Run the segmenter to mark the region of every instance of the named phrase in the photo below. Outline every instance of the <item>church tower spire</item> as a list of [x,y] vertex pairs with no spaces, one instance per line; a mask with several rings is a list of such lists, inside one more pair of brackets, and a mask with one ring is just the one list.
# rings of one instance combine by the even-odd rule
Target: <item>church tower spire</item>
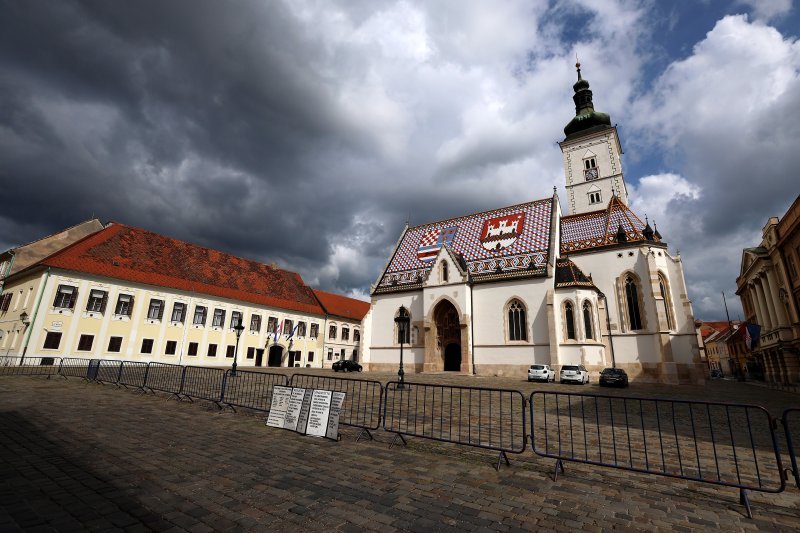
[[565,138],[560,144],[564,160],[568,208],[571,214],[581,213],[604,209],[613,196],[617,196],[627,206],[627,192],[623,176],[620,156],[622,152],[616,128],[612,126],[610,116],[594,109],[593,96],[588,80],[584,79],[581,72],[581,64],[576,62],[577,80],[573,87],[574,92],[575,116],[564,128]]

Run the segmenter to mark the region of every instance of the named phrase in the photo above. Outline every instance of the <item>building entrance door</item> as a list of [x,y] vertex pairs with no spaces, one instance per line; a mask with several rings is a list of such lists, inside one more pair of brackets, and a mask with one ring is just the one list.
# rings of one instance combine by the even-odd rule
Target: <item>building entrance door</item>
[[461,371],[461,346],[455,343],[446,345],[444,357],[444,371]]
[[436,326],[436,347],[439,359],[438,368],[447,371],[461,371],[462,354],[461,353],[461,329],[458,312],[452,303],[444,299],[438,304],[434,310],[434,318]]
[[282,360],[283,347],[279,346],[273,346],[269,349],[268,364],[269,367],[280,367]]

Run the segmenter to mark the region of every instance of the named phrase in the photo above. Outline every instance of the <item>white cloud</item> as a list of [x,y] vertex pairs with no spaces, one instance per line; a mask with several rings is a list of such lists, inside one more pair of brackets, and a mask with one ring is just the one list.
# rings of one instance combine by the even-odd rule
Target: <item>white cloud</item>
[[[657,81],[652,91],[634,103],[631,124],[636,131],[632,144],[639,150],[660,151],[681,175],[665,174],[644,177],[635,189],[631,199],[641,214],[644,210],[653,218],[658,217],[659,229],[666,240],[682,250],[691,297],[695,300],[696,314],[713,313],[719,318],[722,291],[732,296],[743,247],[756,246],[760,240],[760,229],[768,217],[780,215],[796,195],[795,155],[800,136],[800,126],[790,110],[800,105],[800,44],[761,22],[750,22],[746,16],[727,16],[718,22],[687,58],[672,63]],[[729,297],[728,306],[738,310],[738,299]]]
[[756,18],[761,20],[768,21],[780,16],[788,14],[792,8],[792,0],[739,0],[739,3],[747,6],[751,8]]

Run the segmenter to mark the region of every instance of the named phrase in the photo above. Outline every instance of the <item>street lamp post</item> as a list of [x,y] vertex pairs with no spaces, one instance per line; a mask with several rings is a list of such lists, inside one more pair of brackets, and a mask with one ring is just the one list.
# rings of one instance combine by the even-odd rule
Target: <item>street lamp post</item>
[[398,315],[394,320],[397,325],[398,334],[400,345],[400,360],[398,374],[398,379],[399,383],[397,389],[400,390],[405,390],[404,378],[403,357],[403,347],[409,327],[410,320],[408,312],[404,306],[401,306],[399,310]]
[[242,320],[240,317],[239,319],[233,329],[234,329],[236,336],[236,344],[234,356],[234,362],[232,363],[231,376],[236,376],[237,365],[238,351],[239,340],[242,333],[245,328],[242,324]]
[[607,322],[607,326],[609,338],[609,342],[611,354],[612,364],[612,368],[616,368],[614,348],[613,341],[613,335],[611,330],[610,315],[610,311],[608,301],[604,293],[600,292],[599,296],[605,303],[605,307]]
[[[22,324],[23,328],[23,335],[30,323],[28,313],[24,311],[20,314],[19,318]],[[20,355],[20,366],[22,366],[24,362],[24,358],[25,354],[24,351]]]

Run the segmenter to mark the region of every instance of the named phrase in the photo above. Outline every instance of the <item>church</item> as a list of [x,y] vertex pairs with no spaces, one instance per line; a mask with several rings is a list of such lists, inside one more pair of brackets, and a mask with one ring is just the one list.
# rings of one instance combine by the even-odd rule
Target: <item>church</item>
[[[563,365],[585,365],[594,383],[603,367],[624,368],[632,381],[670,383],[701,383],[704,377],[680,254],[672,257],[657,227],[630,210],[622,166],[620,140],[608,114],[595,111],[589,82],[582,77],[579,63],[573,98],[577,113],[564,129],[565,137],[561,143],[567,194],[565,206],[556,194],[524,203],[406,228],[371,291],[371,308],[364,320],[363,363],[370,370],[397,371],[402,340],[406,372],[457,372],[465,374],[524,377],[531,364],[549,364],[557,370]],[[405,311],[411,320],[409,329],[402,339],[393,319]]]

